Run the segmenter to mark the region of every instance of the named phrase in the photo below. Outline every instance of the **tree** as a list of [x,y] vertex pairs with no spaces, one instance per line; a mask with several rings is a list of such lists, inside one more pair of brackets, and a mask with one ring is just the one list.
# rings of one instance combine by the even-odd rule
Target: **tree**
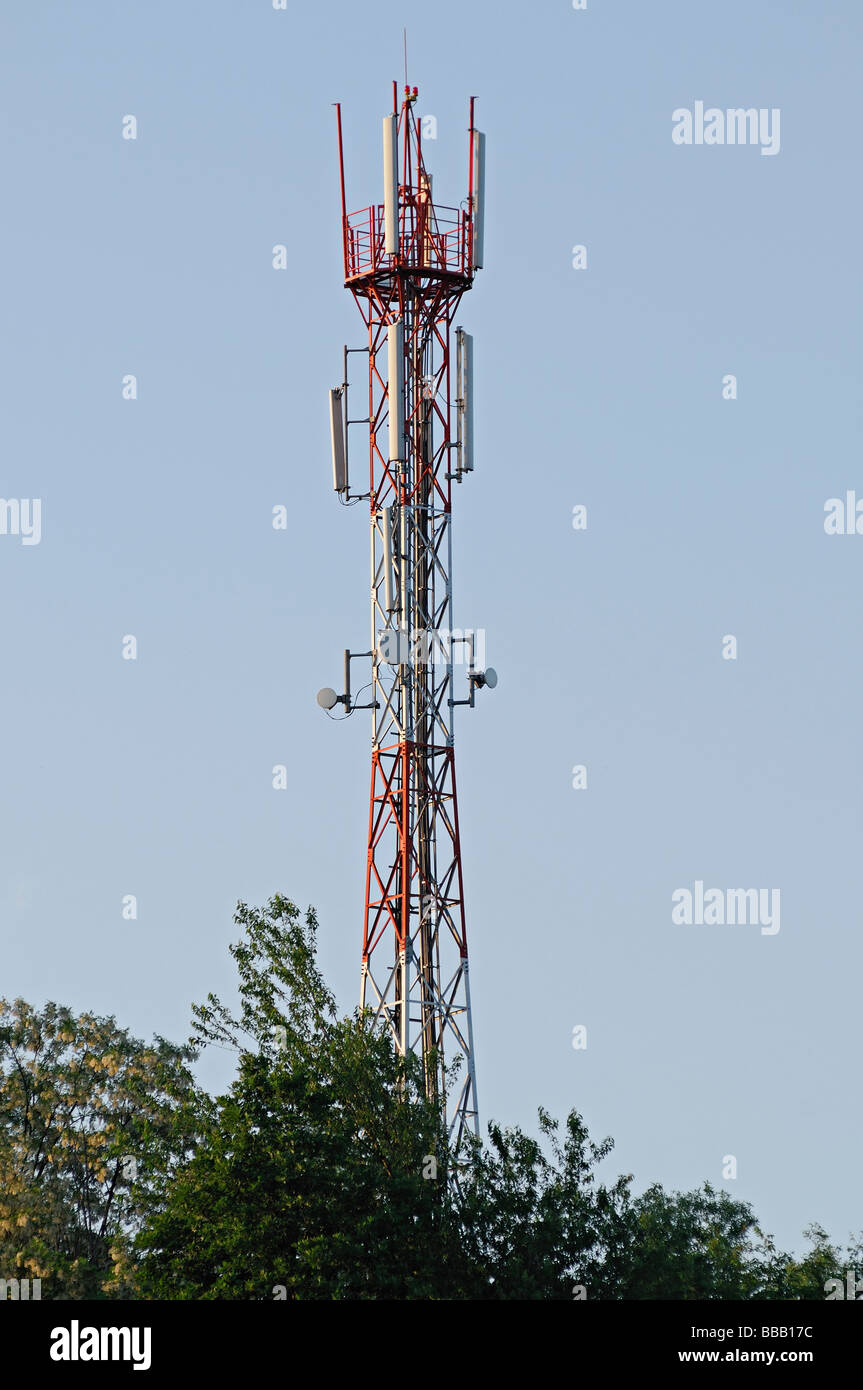
[[594,1168],[614,1147],[608,1138],[597,1146],[590,1141],[585,1124],[575,1110],[568,1115],[563,1142],[559,1137],[559,1124],[542,1109],[538,1112],[540,1139],[534,1139],[517,1127],[489,1126],[490,1143],[475,1154],[471,1177],[454,1195],[464,1248],[471,1267],[484,1273],[481,1281],[477,1280],[472,1297],[488,1299],[573,1299],[583,1287],[590,1298],[597,1297],[598,1271],[608,1243],[621,1240],[626,1228],[621,1217],[630,1179],[621,1176],[611,1188],[596,1184]]
[[49,1003],[39,1012],[19,998],[13,1003],[0,999],[0,1277],[42,1279],[42,1298],[132,1297],[136,1291],[130,1238],[194,1144],[194,1081],[186,1065],[195,1053],[158,1037],[149,1046],[118,1027],[113,1017],[102,1018]]
[[765,1237],[766,1259],[764,1291],[756,1296],[780,1300],[824,1300],[828,1295],[829,1281],[840,1280],[841,1292],[833,1291],[831,1296],[843,1298],[848,1294],[847,1275],[859,1281],[863,1292],[863,1236],[851,1237],[844,1251],[830,1242],[828,1235],[819,1225],[813,1223],[803,1232],[812,1248],[799,1260],[776,1250],[771,1239]]
[[705,1183],[701,1189],[686,1193],[668,1193],[658,1184],[651,1185],[641,1196],[626,1199],[624,1216],[628,1237],[624,1244],[625,1258],[607,1261],[601,1275],[605,1296],[624,1299],[678,1300],[751,1299],[763,1288],[767,1274],[761,1234],[750,1206]]
[[708,1186],[693,1193],[666,1193],[657,1183],[640,1196],[632,1195],[632,1175],[619,1176],[611,1186],[597,1182],[595,1168],[614,1148],[610,1138],[594,1145],[578,1112],[569,1113],[562,1142],[558,1122],[540,1109],[538,1141],[518,1130],[490,1126],[491,1145],[476,1160],[476,1179],[461,1207],[463,1233],[473,1264],[488,1271],[488,1282],[481,1296],[499,1299],[569,1299],[585,1297],[591,1300],[749,1298],[765,1283],[767,1266],[751,1208]]
[[[635,1196],[631,1174],[601,1184],[595,1170],[613,1149],[610,1138],[594,1144],[580,1115],[572,1110],[563,1127],[540,1109],[538,1138],[492,1123],[487,1144],[477,1144],[454,1161],[437,1106],[426,1099],[418,1059],[398,1057],[388,1033],[357,1015],[340,1019],[316,961],[316,917],[277,896],[262,911],[239,904],[235,920],[245,935],[231,950],[239,971],[239,1017],[213,996],[195,1009],[195,1043],[215,1042],[238,1051],[238,1079],[201,1120],[203,1141],[161,1196],[136,1244],[143,1261],[142,1286],[148,1295],[162,1298],[571,1300],[824,1298],[824,1281],[842,1272],[841,1254],[816,1227],[813,1250],[800,1262],[779,1251],[759,1228],[750,1206],[707,1184],[692,1193],[668,1193],[657,1183]],[[860,1246],[849,1248],[847,1260],[859,1262]]]
[[139,1238],[146,1290],[155,1297],[239,1299],[284,1297],[309,1299],[428,1298],[455,1296],[466,1277],[447,1197],[447,1145],[438,1108],[425,1098],[418,1061],[398,1057],[388,1037],[356,1016],[340,1020],[315,959],[316,918],[278,895],[261,911],[240,904],[235,918],[245,937],[230,948],[239,971],[239,1018],[214,996],[194,1009],[196,1039],[237,1049],[238,1077],[218,1103],[205,1141],[171,1187],[166,1203]]

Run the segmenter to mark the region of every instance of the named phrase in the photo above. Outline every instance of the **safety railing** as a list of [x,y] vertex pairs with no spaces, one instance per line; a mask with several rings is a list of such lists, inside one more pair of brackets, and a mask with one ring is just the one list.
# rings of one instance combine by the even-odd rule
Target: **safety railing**
[[[402,263],[418,269],[470,276],[469,217],[464,209],[446,208],[434,204],[419,190],[402,188],[399,211],[399,235]],[[345,271],[347,281],[393,268],[394,257],[385,253],[384,205],[379,203],[350,214],[345,218]]]

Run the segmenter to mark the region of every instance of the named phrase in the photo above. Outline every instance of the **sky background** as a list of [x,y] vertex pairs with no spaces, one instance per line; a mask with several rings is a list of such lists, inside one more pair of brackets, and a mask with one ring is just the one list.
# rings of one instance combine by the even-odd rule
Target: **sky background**
[[[860,1229],[861,733],[861,537],[825,535],[824,501],[863,486],[860,452],[861,321],[859,119],[863,8],[854,0],[754,0],[501,3],[386,3],[159,0],[128,4],[6,1],[0,36],[4,289],[0,363],[1,495],[43,499],[42,543],[0,535],[2,768],[0,807],[0,994],[110,1013],[139,1036],[187,1037],[191,1001],[233,992],[233,908],[280,892],[319,911],[321,962],[345,1012],[358,996],[370,764],[368,716],[333,725],[314,702],[319,686],[341,686],[342,648],[368,646],[368,538],[365,508],[339,508],[331,488],[326,390],[342,378],[342,344],[362,345],[362,321],[342,281],[334,100],[342,101],[349,207],[381,198],[380,121],[403,74],[402,27],[408,28],[409,78],[439,133],[423,147],[439,201],[456,206],[466,193],[468,96],[487,135],[486,263],[458,316],[476,340],[476,471],[454,496],[454,625],[481,627],[501,684],[457,717],[456,748],[481,1118],[532,1126],[540,1103],[562,1118],[572,1106],[617,1147],[602,1171],[687,1190],[706,1179],[753,1204],[764,1227],[795,1250],[812,1220],[840,1239]],[[781,931],[672,924],[671,893],[700,879],[709,887],[781,889]],[[781,150],[674,145],[671,111],[695,104],[781,109]],[[208,1087],[228,1084],[233,1058],[214,1051],[197,1068]],[[587,765],[588,789],[572,789],[572,765]],[[123,895],[138,896],[137,921],[122,919]],[[722,660],[724,635],[738,637],[738,660]],[[287,246],[288,270],[272,269],[273,245]],[[738,400],[722,399],[725,374],[738,376]],[[574,505],[588,506],[587,531],[571,527]],[[137,636],[138,660],[122,660],[124,635]],[[288,789],[272,789],[273,765],[287,766]],[[121,397],[126,373],[138,377],[138,400]],[[572,269],[573,245],[587,246],[587,269]],[[288,530],[272,529],[277,504],[289,508]],[[722,1180],[724,1156],[737,1157],[738,1179]],[[137,117],[137,140],[121,138],[125,115]],[[587,1026],[587,1050],[571,1046],[577,1024]]]

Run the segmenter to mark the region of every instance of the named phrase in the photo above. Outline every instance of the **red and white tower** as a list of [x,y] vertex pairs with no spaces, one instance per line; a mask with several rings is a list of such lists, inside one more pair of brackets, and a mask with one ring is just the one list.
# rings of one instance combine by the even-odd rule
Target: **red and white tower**
[[[478,669],[480,633],[453,629],[451,516],[454,487],[473,470],[472,339],[453,323],[460,301],[483,262],[484,136],[474,128],[474,100],[470,102],[468,196],[458,208],[437,205],[423,157],[421,123],[414,113],[418,89],[406,87],[401,107],[393,84],[393,112],[383,118],[384,201],[351,213],[346,208],[341,113],[337,106],[345,283],[355,298],[368,332],[364,347],[345,351],[344,382],[330,393],[334,486],[342,502],[369,501],[371,532],[371,652],[345,652],[345,691],[321,690],[318,699],[323,708],[372,709],[372,767],[360,1000],[390,1030],[400,1052],[422,1055],[427,1093],[444,1104],[456,1149],[466,1131],[479,1132],[454,755],[454,706],[474,704],[476,689],[497,684],[495,671]],[[352,428],[361,424],[368,441],[368,491],[351,492],[348,443]],[[352,419],[348,409],[348,362],[351,352],[367,356],[368,392]],[[371,701],[358,707],[351,700],[351,661],[371,658]],[[466,676],[465,697],[456,700],[456,676]],[[458,1077],[448,1099],[446,1080]]]

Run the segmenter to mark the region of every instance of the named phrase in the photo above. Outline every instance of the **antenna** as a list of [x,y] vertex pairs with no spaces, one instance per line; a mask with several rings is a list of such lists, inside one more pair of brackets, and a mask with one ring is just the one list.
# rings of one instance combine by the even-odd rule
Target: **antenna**
[[329,390],[331,446],[334,490],[340,493],[348,491],[348,483],[345,438],[345,429],[342,408],[343,386]]
[[463,471],[473,471],[474,465],[473,432],[473,337],[461,328],[456,329],[457,350],[457,453],[459,474]]
[[473,173],[474,189],[472,203],[473,231],[472,266],[474,270],[482,268],[484,255],[484,214],[485,192],[485,134],[475,129],[472,133],[473,143]]
[[353,653],[348,649],[344,650],[344,693],[340,695],[330,687],[325,687],[318,691],[316,699],[319,706],[328,711],[340,703],[345,704],[346,716],[356,709],[374,709],[378,707],[375,702],[365,705],[357,705],[352,702],[350,660],[360,657],[371,657],[375,654],[371,651],[362,653]]
[[382,510],[384,584],[385,606],[387,613],[392,613],[396,606],[394,599],[392,541],[392,506],[385,506]]
[[388,437],[390,462],[402,460],[404,451],[404,323],[401,319],[397,322],[389,324],[387,330],[388,362],[388,414],[389,424]]
[[398,115],[388,115],[383,118],[383,160],[384,182],[384,253],[389,256],[397,253],[399,248],[399,238],[398,215],[399,210],[398,191]]

